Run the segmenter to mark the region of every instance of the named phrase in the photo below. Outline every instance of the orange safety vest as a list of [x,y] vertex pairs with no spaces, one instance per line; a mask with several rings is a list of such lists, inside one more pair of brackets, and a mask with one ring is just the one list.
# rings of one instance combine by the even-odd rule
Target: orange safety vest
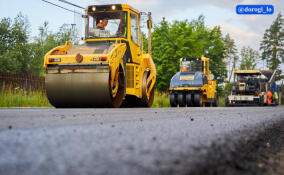
[[188,72],[188,69],[186,67],[182,66],[182,72]]
[[97,27],[99,26],[103,29],[106,27],[101,23],[99,23],[98,22]]
[[271,104],[272,94],[270,91],[267,91],[266,96],[267,94],[267,104]]

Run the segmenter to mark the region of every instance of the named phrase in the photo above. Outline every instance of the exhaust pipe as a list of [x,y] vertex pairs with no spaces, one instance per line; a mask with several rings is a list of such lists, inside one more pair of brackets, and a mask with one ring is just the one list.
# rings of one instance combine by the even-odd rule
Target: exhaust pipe
[[148,12],[148,19],[147,23],[148,29],[148,52],[151,57],[151,33],[152,25],[151,16],[151,12]]

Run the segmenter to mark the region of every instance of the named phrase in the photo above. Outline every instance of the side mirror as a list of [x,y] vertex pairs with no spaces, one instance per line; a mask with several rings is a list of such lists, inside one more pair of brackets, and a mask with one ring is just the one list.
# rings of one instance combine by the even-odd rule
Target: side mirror
[[65,44],[65,46],[69,46],[70,45],[71,47],[72,43],[71,41],[66,41]]
[[210,79],[210,80],[214,80],[214,75],[212,74],[209,75]]

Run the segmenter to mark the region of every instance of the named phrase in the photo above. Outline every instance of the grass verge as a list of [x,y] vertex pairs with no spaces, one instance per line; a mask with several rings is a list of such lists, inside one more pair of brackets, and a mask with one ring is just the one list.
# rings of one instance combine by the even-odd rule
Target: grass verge
[[224,96],[220,97],[219,95],[218,102],[218,106],[221,107],[225,107],[225,97]]
[[[49,102],[44,92],[28,92],[21,90],[14,92],[10,91],[12,90],[4,91],[2,90],[0,93],[0,107],[52,107],[52,106]],[[154,101],[152,107],[170,107],[169,97],[169,93],[165,92],[163,92],[155,91]],[[225,98],[223,97],[219,97],[219,105],[220,107],[225,106]]]
[[17,91],[19,92],[5,91],[7,92],[2,91],[0,94],[0,107],[51,107],[47,98],[45,94],[41,92],[33,92]]
[[152,107],[170,107],[169,97],[169,93],[165,92],[161,92],[155,91],[154,101]]

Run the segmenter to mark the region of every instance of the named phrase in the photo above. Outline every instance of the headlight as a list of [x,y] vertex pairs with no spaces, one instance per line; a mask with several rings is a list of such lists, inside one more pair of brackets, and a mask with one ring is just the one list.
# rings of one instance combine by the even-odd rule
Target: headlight
[[61,62],[61,58],[49,58],[49,62]]
[[240,91],[244,91],[245,90],[245,86],[244,85],[240,85],[239,89]]
[[96,7],[94,5],[92,8],[92,11],[96,11]]
[[94,56],[93,61],[106,61],[107,59],[107,57],[95,57]]
[[100,57],[95,57],[94,56],[93,61],[100,61]]
[[112,10],[116,10],[116,6],[114,5],[112,5],[111,8]]

